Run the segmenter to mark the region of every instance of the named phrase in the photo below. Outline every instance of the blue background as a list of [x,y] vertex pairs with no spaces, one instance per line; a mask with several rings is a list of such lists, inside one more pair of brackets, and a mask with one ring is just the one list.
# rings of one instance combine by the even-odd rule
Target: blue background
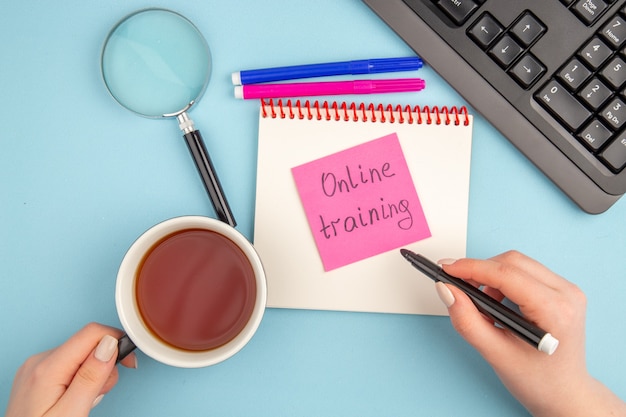
[[[59,344],[90,320],[119,326],[114,301],[115,272],[127,248],[144,230],[163,220],[184,214],[214,215],[175,121],[143,119],[122,108],[108,95],[99,72],[99,54],[108,30],[123,16],[142,7],[163,6],[183,13],[198,26],[211,46],[214,64],[211,82],[203,98],[190,114],[202,131],[243,234],[253,238],[258,102],[234,100],[229,73],[240,69],[378,57],[408,56],[414,53],[364,5],[356,0],[199,2],[126,0],[45,2],[24,0],[4,3],[0,17],[0,301],[0,409],[5,409],[14,372],[28,356]],[[527,415],[507,392],[487,364],[452,330],[447,317],[433,317],[268,309],[256,337],[237,356],[217,366],[192,371],[164,366],[140,354],[138,371],[122,369],[119,383],[93,412],[93,416],[251,415],[260,416],[381,416]],[[532,256],[579,285],[588,294],[587,353],[590,371],[626,399],[625,322],[626,273],[623,264],[626,242],[626,201],[621,200],[605,214],[591,217],[578,209],[481,117],[475,117],[469,219],[468,256],[485,258],[514,247]],[[429,84],[424,93],[345,98],[349,100],[436,105],[464,104],[461,98],[428,67],[418,73]]]

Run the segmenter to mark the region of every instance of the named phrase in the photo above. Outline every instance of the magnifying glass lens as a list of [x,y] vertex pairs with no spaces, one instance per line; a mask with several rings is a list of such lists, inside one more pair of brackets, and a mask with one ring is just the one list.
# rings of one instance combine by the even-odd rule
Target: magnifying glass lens
[[114,98],[125,107],[141,115],[148,117],[160,117],[181,112],[202,95],[210,78],[211,60],[208,45],[199,31],[189,20],[172,11],[155,9],[141,11],[127,17],[112,30],[107,39],[102,54],[102,74],[107,87]]

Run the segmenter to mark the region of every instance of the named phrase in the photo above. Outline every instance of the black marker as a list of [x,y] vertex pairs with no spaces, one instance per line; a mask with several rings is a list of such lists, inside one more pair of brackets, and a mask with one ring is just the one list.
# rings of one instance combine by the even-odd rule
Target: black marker
[[487,316],[503,327],[509,330],[523,340],[534,346],[539,350],[550,355],[554,353],[558,346],[559,341],[549,333],[539,328],[514,311],[510,309],[490,296],[461,279],[452,276],[448,274],[438,265],[420,255],[405,249],[401,249],[400,252],[413,266],[436,282],[440,281],[444,283],[453,285],[469,296],[480,312]]

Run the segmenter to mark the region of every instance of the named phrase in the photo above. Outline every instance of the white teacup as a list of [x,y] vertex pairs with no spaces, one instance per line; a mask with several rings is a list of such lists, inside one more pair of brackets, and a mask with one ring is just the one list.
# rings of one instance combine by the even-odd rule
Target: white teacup
[[[224,222],[210,218],[199,216],[184,216],[165,221],[150,228],[135,241],[126,254],[119,268],[116,286],[116,306],[121,323],[127,335],[137,348],[147,355],[160,362],[177,367],[190,368],[210,366],[230,358],[244,347],[255,333],[262,319],[266,307],[267,291],[265,275],[260,258],[249,240],[235,229]],[[138,278],[144,282],[158,282],[148,280],[146,271],[151,263],[159,261],[159,256],[176,242],[174,236],[183,236],[189,232],[211,235],[217,234],[229,240],[234,246],[225,241],[225,246],[238,253],[243,253],[241,266],[252,273],[253,277],[249,288],[257,287],[250,300],[245,315],[238,319],[238,330],[234,336],[221,345],[208,348],[193,348],[176,346],[177,341],[168,340],[166,333],[159,334],[159,330],[153,317],[170,314],[178,315],[183,308],[172,310],[170,300],[155,299],[149,304],[150,299],[141,299],[146,284],[138,284]],[[195,320],[184,320],[172,327],[175,334],[184,331],[185,325],[191,321],[203,321],[209,325],[222,318],[218,307],[211,307],[211,300],[197,312],[187,317]],[[219,271],[202,274],[209,279],[222,273],[222,285],[227,277],[220,267],[221,257],[211,257],[208,252],[206,256],[196,257],[196,262],[208,262],[204,270]],[[172,280],[183,279],[189,268],[186,252],[180,263],[182,269],[168,273]],[[217,296],[209,291],[205,294],[198,294],[197,285],[193,295],[197,301],[199,296],[215,300]],[[182,292],[177,289],[160,294],[162,298]],[[156,311],[157,315],[152,315],[152,309],[160,309],[163,304],[164,311]],[[145,315],[151,317],[143,318],[141,308]],[[215,270],[210,262],[215,262]],[[216,292],[221,284],[217,283]],[[182,306],[189,306],[185,301]],[[156,268],[162,268],[156,263]],[[153,326],[148,325],[152,321]]]

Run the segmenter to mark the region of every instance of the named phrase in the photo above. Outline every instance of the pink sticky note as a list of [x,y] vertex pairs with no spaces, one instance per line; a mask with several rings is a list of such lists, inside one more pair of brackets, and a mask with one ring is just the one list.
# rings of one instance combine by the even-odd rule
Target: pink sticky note
[[325,270],[328,271],[432,236],[424,214],[397,135],[394,133],[293,168],[292,173]]

